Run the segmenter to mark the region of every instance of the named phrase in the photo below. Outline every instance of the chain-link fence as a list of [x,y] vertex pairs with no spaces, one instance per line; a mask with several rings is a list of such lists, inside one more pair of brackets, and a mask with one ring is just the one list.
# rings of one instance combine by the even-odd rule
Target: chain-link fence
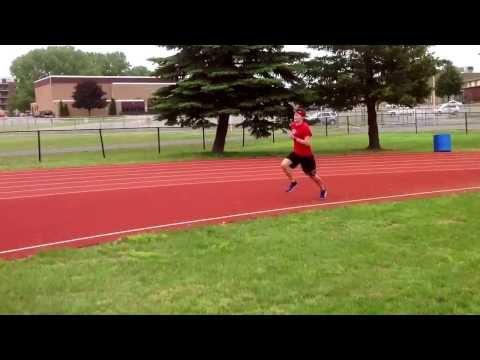
[[[86,122],[61,126],[66,119],[42,119],[42,122],[32,123],[33,128],[27,129],[21,128],[0,129],[0,157],[35,156],[41,161],[45,154],[97,152],[106,157],[113,152],[137,150],[152,152],[187,152],[206,151],[212,148],[216,132],[216,126],[205,128],[195,128],[158,126],[159,122],[148,118],[112,118],[90,119]],[[397,114],[379,112],[377,116],[379,133],[410,133],[460,131],[468,133],[480,130],[480,113],[468,113],[444,114],[421,112]],[[315,136],[346,136],[368,132],[368,117],[366,113],[348,113],[350,114],[326,118],[317,118],[315,124],[311,124]],[[247,128],[231,124],[227,133],[226,150],[237,150],[260,144],[268,145],[280,140],[289,140],[281,130],[273,130],[269,138],[256,139]],[[50,121],[55,125],[45,126],[45,121]],[[75,122],[79,119],[67,119]],[[25,126],[26,122],[19,125]]]

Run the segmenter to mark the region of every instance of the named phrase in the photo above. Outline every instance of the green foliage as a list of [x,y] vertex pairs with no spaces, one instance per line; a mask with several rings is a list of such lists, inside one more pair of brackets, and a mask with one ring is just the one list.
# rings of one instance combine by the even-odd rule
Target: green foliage
[[167,119],[168,124],[180,123],[185,126],[193,126],[209,117],[219,117],[219,126],[214,143],[213,151],[223,152],[226,133],[225,128],[228,124],[228,116],[241,114],[248,120],[244,123],[251,127],[252,134],[259,137],[270,136],[271,122],[275,117],[284,116],[292,111],[289,103],[296,95],[286,86],[301,83],[292,66],[308,56],[304,53],[283,51],[283,46],[271,45],[187,45],[173,45],[166,48],[170,50],[179,50],[176,54],[165,58],[151,59],[159,65],[155,74],[163,79],[178,82],[174,85],[162,88],[154,95],[153,108],[159,115],[159,119]]
[[450,98],[450,96],[457,95],[461,93],[462,86],[463,80],[461,74],[451,62],[446,61],[444,66],[439,75],[436,84],[436,95],[440,97],[446,97]]
[[59,116],[62,117],[66,117],[70,116],[69,109],[68,110],[68,105],[63,103],[61,100],[59,103]]
[[64,117],[64,106],[62,101],[61,100],[58,104],[58,112],[60,117]]
[[145,74],[143,67],[131,67],[127,61],[125,54],[118,52],[105,54],[89,52],[85,52],[78,50],[71,46],[50,46],[45,49],[36,49],[16,58],[12,63],[10,71],[17,81],[17,94],[14,100],[17,109],[24,111],[30,108],[30,103],[34,102],[34,81],[49,75],[102,75],[107,76],[130,75],[141,75]]
[[151,76],[151,71],[147,68],[144,66],[135,66],[125,72],[125,75],[134,76]]
[[0,313],[5,314],[271,314],[475,314],[480,312],[478,285],[480,281],[480,251],[478,214],[480,210],[480,193],[472,193],[378,204],[364,204],[254,219],[247,221],[198,227],[184,230],[152,232],[130,236],[119,241],[77,249],[48,249],[42,253],[20,261],[0,261]]
[[95,81],[88,80],[78,84],[75,88],[74,92],[72,96],[74,100],[73,107],[78,108],[83,108],[88,110],[90,116],[92,109],[97,108],[102,108],[106,107],[107,103],[106,99],[103,97],[106,93],[102,89]]
[[110,103],[109,105],[109,109],[108,113],[113,116],[117,115],[116,103],[114,98],[112,98]]
[[94,53],[90,52],[85,54],[85,55],[89,61],[90,65],[95,71],[95,72],[105,76],[127,75],[127,73],[130,69],[130,65],[127,61],[125,54],[121,52],[107,53],[108,54]]
[[438,60],[428,52],[428,46],[360,45],[356,46],[336,45],[322,46],[312,44],[311,48],[325,51],[326,55],[321,55],[305,63],[304,75],[308,84],[308,91],[304,90],[302,96],[308,103],[326,106],[339,110],[351,109],[358,105],[366,105],[369,115],[369,149],[380,149],[375,108],[379,103],[384,102],[413,106],[421,102],[431,94],[430,78],[435,74]]

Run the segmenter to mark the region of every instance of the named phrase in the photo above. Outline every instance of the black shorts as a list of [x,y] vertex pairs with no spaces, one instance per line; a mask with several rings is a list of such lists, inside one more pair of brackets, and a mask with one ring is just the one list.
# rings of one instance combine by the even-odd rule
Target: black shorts
[[313,155],[307,156],[301,156],[295,153],[295,152],[291,152],[286,158],[290,160],[292,162],[290,166],[292,169],[296,167],[300,164],[304,173],[309,176],[314,176],[316,173],[316,164],[315,159]]

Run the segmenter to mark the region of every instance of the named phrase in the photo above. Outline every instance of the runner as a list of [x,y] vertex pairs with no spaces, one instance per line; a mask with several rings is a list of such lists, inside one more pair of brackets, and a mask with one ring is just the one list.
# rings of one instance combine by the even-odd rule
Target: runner
[[317,175],[316,168],[316,162],[311,147],[311,141],[312,133],[309,126],[305,120],[306,113],[301,107],[295,111],[294,120],[291,125],[291,131],[290,136],[294,142],[294,150],[281,162],[281,167],[291,182],[285,192],[291,192],[298,184],[297,180],[294,178],[292,170],[300,164],[304,173],[312,179],[320,188],[320,199],[324,200],[327,196],[327,190],[324,181]]

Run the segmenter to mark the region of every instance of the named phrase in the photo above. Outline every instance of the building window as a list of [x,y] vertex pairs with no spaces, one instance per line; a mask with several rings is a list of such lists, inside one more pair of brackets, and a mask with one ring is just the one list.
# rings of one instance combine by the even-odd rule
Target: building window
[[145,108],[144,101],[123,101],[125,102],[121,102],[121,108],[122,114],[144,114],[145,112]]

